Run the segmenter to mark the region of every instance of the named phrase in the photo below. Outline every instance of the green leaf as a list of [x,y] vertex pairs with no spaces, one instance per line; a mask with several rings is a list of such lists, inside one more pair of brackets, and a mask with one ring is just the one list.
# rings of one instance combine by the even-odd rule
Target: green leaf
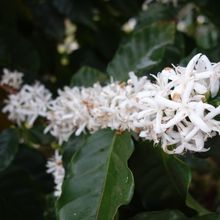
[[23,139],[26,141],[24,142],[30,146],[40,146],[38,145],[45,146],[50,146],[51,142],[52,144],[54,140],[54,137],[50,134],[46,133],[45,135],[44,130],[46,128],[41,125],[36,125],[29,129],[26,129],[24,126],[21,130]]
[[4,130],[0,135],[0,171],[4,170],[10,164],[14,158],[17,152],[18,146],[19,141],[18,136],[15,130],[13,129],[6,129],[8,130]]
[[187,206],[195,210],[196,210],[199,215],[203,215],[210,214],[211,212],[207,210],[194,199],[191,195],[192,194],[187,193],[186,204]]
[[200,1],[202,0],[192,0],[194,1],[189,1],[195,3],[200,9],[202,13],[203,13],[208,16],[211,21],[218,27],[219,27],[220,23],[220,16],[218,8],[219,10],[219,1],[217,0],[211,0],[213,1],[206,0]]
[[13,219],[20,220],[26,220],[30,219],[37,220],[45,219],[43,216],[43,210],[45,207],[45,194],[52,193],[53,191],[54,185],[52,176],[46,173],[46,158],[37,150],[29,148],[21,144],[17,153],[12,163],[4,171],[0,172],[0,219],[9,220]]
[[96,69],[91,67],[85,66],[81,68],[80,69],[76,74],[74,74],[71,80],[70,86],[81,86],[88,87],[93,85],[94,83],[99,82],[103,82],[107,79],[107,75]]
[[134,28],[139,29],[147,27],[145,26],[159,21],[169,21],[174,20],[174,19],[177,14],[177,8],[173,7],[171,11],[171,6],[166,4],[162,4],[158,2],[153,2],[153,3],[149,5],[147,10],[145,10],[141,11],[137,18],[137,26]]
[[155,210],[167,208],[180,208],[187,209],[186,205],[191,208],[195,210],[200,214],[206,214],[209,212],[204,209],[190,196],[188,191],[191,180],[191,175],[190,168],[181,160],[175,156],[166,154],[159,146],[157,147],[152,146],[149,142],[144,142],[137,145],[134,153],[131,159],[131,167],[133,171],[135,179],[136,188],[136,192],[140,199],[143,206],[146,210]]
[[92,1],[87,0],[83,1],[71,0],[53,0],[52,3],[57,10],[61,13],[73,20],[74,22],[85,25],[89,27],[94,27],[94,21],[92,20],[93,16],[92,12],[91,8],[92,9],[94,5]]
[[171,23],[162,22],[164,23],[155,23],[146,27],[145,29],[142,29],[134,34],[127,43],[123,44],[116,53],[113,59],[109,64],[107,68],[107,73],[111,76],[113,76],[115,80],[126,80],[128,77],[128,71],[146,71],[150,68],[154,67],[160,63],[163,58],[166,46],[174,42],[175,34],[175,27],[174,23],[170,22]]
[[25,219],[29,219],[38,220],[43,218],[42,213],[42,205],[39,196],[38,192],[35,191],[34,183],[28,174],[23,170],[15,168],[11,168],[6,172],[4,171],[0,173],[0,219],[10,220],[11,219],[16,219],[20,220]]
[[208,214],[210,215],[206,215],[198,217],[191,218],[191,220],[220,220],[220,215],[218,214]]
[[75,136],[75,134],[73,134],[65,144],[64,142],[63,149],[63,160],[65,168],[67,166],[65,165],[70,165],[70,161],[73,155],[81,146],[85,144],[88,136],[87,134],[82,134],[79,136]]
[[109,130],[102,130],[89,137],[86,143],[78,150],[72,159],[70,173],[66,175],[68,176],[63,185],[63,192],[58,202],[58,211],[60,219],[65,220],[104,220],[112,220],[116,214],[117,210],[120,206],[129,202],[132,196],[134,184],[132,174],[128,167],[127,162],[133,150],[133,145],[129,133],[123,133],[122,135],[118,135]]
[[111,6],[115,8],[113,9],[118,11],[116,12],[119,13],[124,16],[129,17],[130,17],[137,13],[138,9],[139,11],[140,9],[141,4],[137,1],[129,0],[112,0],[111,2]]

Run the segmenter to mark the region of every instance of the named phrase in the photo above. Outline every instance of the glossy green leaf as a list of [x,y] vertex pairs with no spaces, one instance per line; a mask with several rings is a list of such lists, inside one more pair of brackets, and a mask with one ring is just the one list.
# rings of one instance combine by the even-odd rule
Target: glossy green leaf
[[191,172],[189,167],[181,160],[175,156],[164,153],[160,147],[154,147],[151,143],[147,142],[142,143],[137,145],[134,153],[131,159],[131,167],[133,171],[135,179],[136,187],[136,192],[138,196],[139,196],[143,206],[147,210],[158,210],[161,208],[182,208],[187,209],[186,205],[201,214],[209,213],[204,209],[190,196],[188,191],[191,180]]
[[18,146],[19,141],[18,136],[15,130],[13,129],[6,129],[8,130],[4,130],[0,135],[0,171],[4,170],[10,164],[14,158],[17,152]]
[[115,55],[113,59],[110,63],[107,68],[107,73],[111,76],[116,80],[126,80],[128,77],[128,72],[133,71],[146,71],[155,66],[158,65],[163,58],[166,46],[174,42],[175,34],[175,27],[174,23],[170,22],[170,23],[166,22],[160,23],[155,23],[146,27],[145,29],[142,29],[134,34],[128,41],[119,48]]
[[113,131],[107,130],[102,130],[89,137],[85,145],[82,146],[76,153],[72,159],[70,173],[67,174],[68,177],[65,181],[63,187],[63,192],[58,202],[58,211],[60,219],[65,220],[112,220],[116,214],[117,210],[120,206],[129,202],[133,193],[133,187],[134,187],[132,174],[127,165],[127,162],[133,150],[133,145],[129,134],[125,133],[120,135],[115,134]]
[[84,66],[75,74],[73,76],[71,80],[70,86],[82,86],[87,87],[91,86],[95,83],[98,82],[103,82],[107,79],[107,75],[96,69],[91,67],[85,66]]
[[171,155],[165,154],[160,147],[154,147],[148,142],[144,142],[141,144],[136,146],[135,151],[132,157],[131,164],[135,179],[137,192],[140,196],[142,201],[143,206],[148,209],[155,208],[155,207],[160,208],[162,207],[165,209],[169,201],[169,208],[177,207],[185,202],[189,185],[191,178],[191,174],[189,169],[187,165],[177,158]]
[[80,147],[86,143],[88,136],[89,135],[83,134],[77,136],[76,137],[74,133],[65,144],[64,142],[63,149],[63,159],[64,165],[66,168],[68,164],[69,165],[71,164],[69,163],[73,155]]

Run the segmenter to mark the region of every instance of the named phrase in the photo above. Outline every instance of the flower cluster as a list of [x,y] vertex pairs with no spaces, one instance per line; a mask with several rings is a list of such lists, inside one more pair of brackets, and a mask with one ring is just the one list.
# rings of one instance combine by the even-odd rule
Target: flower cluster
[[8,86],[14,89],[18,89],[21,87],[23,80],[22,82],[23,73],[18,72],[16,71],[12,72],[5,68],[3,69],[3,73],[0,84],[3,86]]
[[156,83],[149,81],[146,77],[138,78],[131,71],[130,78],[127,83],[122,83],[114,82],[102,87],[98,83],[90,88],[70,88],[66,87],[63,91],[59,91],[59,97],[51,103],[50,108],[47,114],[47,118],[50,122],[47,128],[55,136],[59,139],[60,143],[67,140],[72,133],[79,134],[86,131],[92,132],[104,128],[109,128],[122,131],[127,130],[139,133],[140,137],[150,140],[152,140],[156,143],[161,142],[163,150],[167,152],[179,154],[186,150],[195,151],[205,151],[204,144],[207,138],[212,136],[220,132],[220,122],[214,119],[220,112],[220,107],[215,107],[205,102],[209,91],[214,98],[219,90],[219,78],[220,64],[212,64],[205,55],[197,54],[189,63],[186,68],[182,67],[166,68],[155,77]]
[[27,127],[32,127],[33,124],[38,117],[41,116],[43,117],[46,116],[48,102],[51,100],[51,93],[41,84],[37,82],[32,86],[30,85],[24,85],[21,89],[20,91],[15,94],[10,94],[5,102],[5,105],[2,111],[5,113],[8,113],[8,118],[16,123],[16,124],[20,125],[25,122]]
[[60,155],[59,154],[58,150],[56,150],[54,156],[50,158],[47,162],[47,173],[51,173],[53,175],[54,179],[55,187],[54,194],[57,198],[58,197],[61,195],[61,190],[64,177],[65,173],[65,172],[62,161],[62,156]]
[[88,132],[92,133],[100,129],[109,128],[119,131],[129,130],[128,131],[136,132],[142,139],[153,140],[155,144],[160,142],[162,147],[165,152],[179,154],[187,150],[196,152],[207,151],[203,144],[208,138],[220,133],[220,122],[215,118],[220,112],[220,108],[207,103],[207,96],[215,97],[219,91],[220,63],[215,64],[210,62],[206,56],[201,54],[196,54],[190,61],[186,67],[179,66],[171,68],[166,68],[155,76],[154,82],[150,81],[146,76],[139,78],[132,72],[129,73],[129,79],[127,83],[113,82],[103,86],[97,83],[88,88],[80,87],[71,88],[67,87],[58,91],[58,97],[54,100],[49,101],[50,97],[48,91],[38,98],[41,100],[33,102],[32,97],[21,103],[17,100],[23,100],[22,96],[17,95],[9,97],[8,103],[4,109],[5,112],[9,112],[9,118],[17,121],[18,125],[21,121],[27,120],[31,126],[38,115],[45,116],[48,121],[48,125],[45,132],[50,131],[52,135],[58,138],[60,144],[68,140],[72,134],[79,135],[83,132]]
[[[197,55],[192,58],[186,68],[180,67],[174,67],[174,69],[166,69],[156,76],[158,91],[154,98],[154,102],[157,108],[157,112],[153,120],[153,130],[155,133],[156,141],[159,139],[165,152],[178,154],[183,152],[184,150],[197,151],[195,152],[207,151],[204,147],[204,143],[208,138],[213,136],[220,132],[220,122],[214,119],[220,112],[220,107],[216,108],[206,102],[206,97],[210,92],[212,97],[216,96],[219,89],[219,82],[220,64],[211,64],[207,57],[198,53]],[[140,136],[149,139],[149,130],[141,131]]]

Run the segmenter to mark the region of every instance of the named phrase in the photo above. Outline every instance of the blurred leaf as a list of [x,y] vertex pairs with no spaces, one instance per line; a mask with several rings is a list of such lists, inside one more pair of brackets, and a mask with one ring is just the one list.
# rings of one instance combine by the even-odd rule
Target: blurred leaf
[[[160,64],[161,68],[160,70],[164,68],[165,67],[171,66],[172,64],[177,65],[175,64],[179,65],[180,60],[184,57],[185,49],[184,39],[182,33],[178,32],[176,32],[174,43],[172,45],[168,45],[166,48],[164,55],[164,57]],[[159,71],[155,71],[156,74]]]
[[19,220],[26,220],[30,219],[35,220],[43,220],[43,207],[42,202],[39,195],[36,191],[34,181],[30,177],[25,171],[15,167],[6,170],[6,171],[0,173],[0,219],[5,220],[10,220],[14,219]]
[[187,220],[187,219],[180,211],[174,210],[164,210],[166,211],[149,212],[139,214],[134,217],[128,220],[166,220],[164,219],[171,220]]
[[4,60],[4,56],[6,56],[5,63],[6,61],[8,62],[3,64],[9,68],[9,69],[13,70],[15,69],[24,73],[25,73],[25,78],[30,81],[33,81],[33,79],[37,74],[39,70],[40,66],[40,61],[39,54],[30,41],[29,41],[12,29],[5,29],[0,27],[0,43],[4,44],[0,46],[0,48],[3,47],[5,52],[2,55],[2,59],[0,56],[0,60]]
[[0,173],[0,219],[9,220],[15,219],[18,220],[27,220],[31,219],[36,220],[43,220],[43,211],[45,203],[44,193],[51,193],[53,190],[53,185],[54,185],[52,176],[46,173],[46,160],[40,152],[36,150],[28,148],[21,144],[15,158],[8,168],[1,172]]
[[102,83],[102,82],[106,81],[107,77],[107,75],[96,69],[91,67],[85,66],[84,66],[75,74],[73,76],[71,80],[70,86],[81,86],[88,87],[93,85],[94,83],[98,82]]
[[205,215],[211,213],[211,212],[206,209],[201,205],[192,197],[190,193],[187,193],[186,204],[187,206],[195,210],[196,210],[199,215]]
[[49,37],[51,37],[56,40],[62,40],[62,39],[64,35],[65,28],[64,27],[64,17],[59,14],[54,8],[50,1],[28,1],[27,4],[31,10],[34,21],[38,27],[39,26]]
[[218,161],[220,161],[220,151],[219,147],[220,141],[220,136],[218,135],[214,137],[208,139],[205,143],[206,148],[210,148],[207,152],[201,153],[199,153],[199,156],[203,158],[206,158],[211,157]]
[[94,28],[94,24],[92,19],[93,17],[92,8],[93,10],[93,2],[89,0],[80,1],[74,0],[53,0],[52,2],[55,7],[56,7],[58,11],[68,17],[75,22],[78,23],[85,25],[89,27]]
[[55,210],[56,210],[55,204],[57,199],[53,194],[49,194],[51,195],[46,196],[46,208],[44,210],[44,220],[57,220],[56,214]]
[[127,162],[133,150],[133,145],[129,134],[125,133],[121,135],[117,135],[113,131],[107,130],[102,130],[92,135],[74,156],[71,162],[71,169],[69,174],[66,175],[70,176],[64,181],[62,195],[58,202],[59,218],[65,220],[72,220],[77,219],[84,220],[104,220],[112,220],[116,213],[119,206],[129,202],[133,193],[133,176],[127,165]]
[[163,219],[172,220],[218,220],[220,219],[220,215],[215,214],[205,215],[200,217],[196,217],[190,218],[186,217],[184,214],[177,210],[164,210],[166,211],[148,212],[142,213],[135,216],[135,217],[128,219],[131,220],[165,220]]
[[2,40],[0,36],[0,64],[1,66],[5,66],[9,63],[9,59],[10,55],[9,55],[5,44],[3,38]]
[[208,214],[210,215],[206,215],[198,217],[190,218],[192,220],[220,220],[220,215],[218,214]]
[[14,129],[6,129],[8,130],[4,130],[0,135],[0,171],[4,170],[7,166],[8,167],[14,158],[16,154],[18,149],[18,145],[19,141],[17,133]]
[[217,45],[219,41],[219,33],[215,27],[213,26],[215,25],[208,24],[206,25],[201,25],[197,27],[195,35],[196,42],[198,46],[204,49],[211,49],[217,46]]
[[52,134],[46,133],[45,135],[44,131],[45,127],[41,125],[37,125],[29,129],[24,128],[23,130],[23,134],[22,134],[25,139],[26,143],[28,143],[32,146],[34,144],[44,146],[49,145],[54,141],[54,137],[50,135]]
[[174,42],[175,34],[175,27],[174,23],[168,23],[162,22],[164,23],[156,23],[146,27],[146,28],[139,31],[134,34],[129,41],[120,47],[116,53],[113,59],[109,64],[107,68],[107,73],[111,76],[113,76],[114,80],[121,80],[125,81],[128,77],[128,72],[133,71],[140,71],[138,70],[147,71],[151,67],[153,67],[159,64],[163,58],[165,50],[165,46],[166,46]]
[[129,17],[131,16],[139,10],[140,10],[140,8],[142,1],[140,0],[139,1],[137,0],[136,1],[130,0],[112,0],[108,2],[110,3],[109,4],[113,7],[114,7],[114,9],[118,11],[118,13],[122,14],[123,15]]
[[19,150],[14,160],[11,165],[12,166],[20,169],[26,172],[27,172],[30,177],[34,182],[36,189],[41,193],[49,193],[53,192],[54,183],[51,175],[46,173],[46,164],[47,160],[43,154],[38,150],[29,148],[30,147],[23,145],[19,145]]
[[202,12],[203,13],[209,17],[211,21],[216,24],[216,25],[219,29],[220,23],[220,16],[219,12],[220,2],[217,0],[192,0],[189,2],[193,2],[198,6],[199,6]]
[[138,30],[146,27],[146,26],[159,21],[163,21],[165,22],[174,20],[174,18],[177,14],[177,9],[173,7],[171,11],[171,9],[170,5],[154,2],[148,6],[148,9],[140,12],[140,13],[137,17],[137,25],[135,28]]

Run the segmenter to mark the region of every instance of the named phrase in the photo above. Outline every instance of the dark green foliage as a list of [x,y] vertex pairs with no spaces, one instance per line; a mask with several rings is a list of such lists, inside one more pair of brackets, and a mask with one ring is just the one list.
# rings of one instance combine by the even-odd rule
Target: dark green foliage
[[[0,144],[0,219],[5,220],[53,220],[57,219],[64,220],[186,220],[220,220],[219,210],[220,200],[219,182],[220,178],[220,136],[208,140],[206,145],[211,148],[209,152],[175,156],[166,154],[157,146],[152,146],[150,142],[133,141],[130,134],[103,130],[90,134],[83,134],[77,137],[73,136],[60,147],[51,135],[43,133],[47,122],[40,118],[33,128],[8,128],[4,121],[1,123]],[[112,79],[126,82],[129,71],[133,71],[139,76],[155,74],[168,66],[180,64],[185,65],[192,56],[199,52],[206,54],[214,63],[220,60],[220,25],[219,0],[179,0],[176,7],[172,1],[163,5],[160,0],[149,3],[147,10],[142,10],[143,0],[41,0],[0,0],[0,73],[3,68],[20,71],[25,74],[24,83],[32,83],[36,80],[42,81],[56,96],[57,89],[67,85],[88,87],[99,81],[103,86]],[[54,184],[52,176],[46,173],[46,161],[58,147],[63,156],[63,162],[66,172],[62,195],[57,201],[53,195]],[[65,25],[68,20],[77,27],[73,36],[81,46],[70,53],[58,49],[58,45],[63,43],[67,34]],[[123,24],[133,17],[137,19],[137,25],[131,33],[125,33],[122,29]],[[213,99],[209,98],[209,102],[217,107],[220,103],[220,93]]]
[[128,79],[128,71],[141,72],[146,72],[151,70],[149,69],[158,66],[164,57],[165,51],[165,47],[170,44],[174,43],[175,33],[175,27],[173,23],[164,23],[155,23],[144,28],[134,33],[132,37],[124,44],[119,48],[115,55],[113,59],[108,66],[107,71],[115,80],[122,80],[124,81]]
[[45,206],[45,199],[42,195],[45,193],[49,193],[53,191],[53,181],[52,177],[45,172],[45,168],[46,160],[44,156],[37,151],[29,149],[25,146],[21,146],[13,162],[7,169],[0,173],[0,219],[9,220],[15,219],[22,220],[26,220],[30,219],[37,220],[43,220],[43,214]]
[[133,144],[129,134],[127,133],[120,135],[115,134],[113,131],[108,130],[104,130],[96,133],[87,139],[86,143],[82,145],[73,157],[70,166],[71,166],[63,186],[63,192],[61,197],[58,202],[59,219],[68,220],[79,219],[84,220],[101,219],[112,220],[116,214],[117,209],[120,205],[128,203],[131,198],[133,191],[133,176],[127,165],[127,161],[133,150]]
[[8,130],[4,130],[0,135],[0,171],[1,171],[8,167],[14,158],[17,152],[19,143],[18,135],[14,129],[6,129]]

